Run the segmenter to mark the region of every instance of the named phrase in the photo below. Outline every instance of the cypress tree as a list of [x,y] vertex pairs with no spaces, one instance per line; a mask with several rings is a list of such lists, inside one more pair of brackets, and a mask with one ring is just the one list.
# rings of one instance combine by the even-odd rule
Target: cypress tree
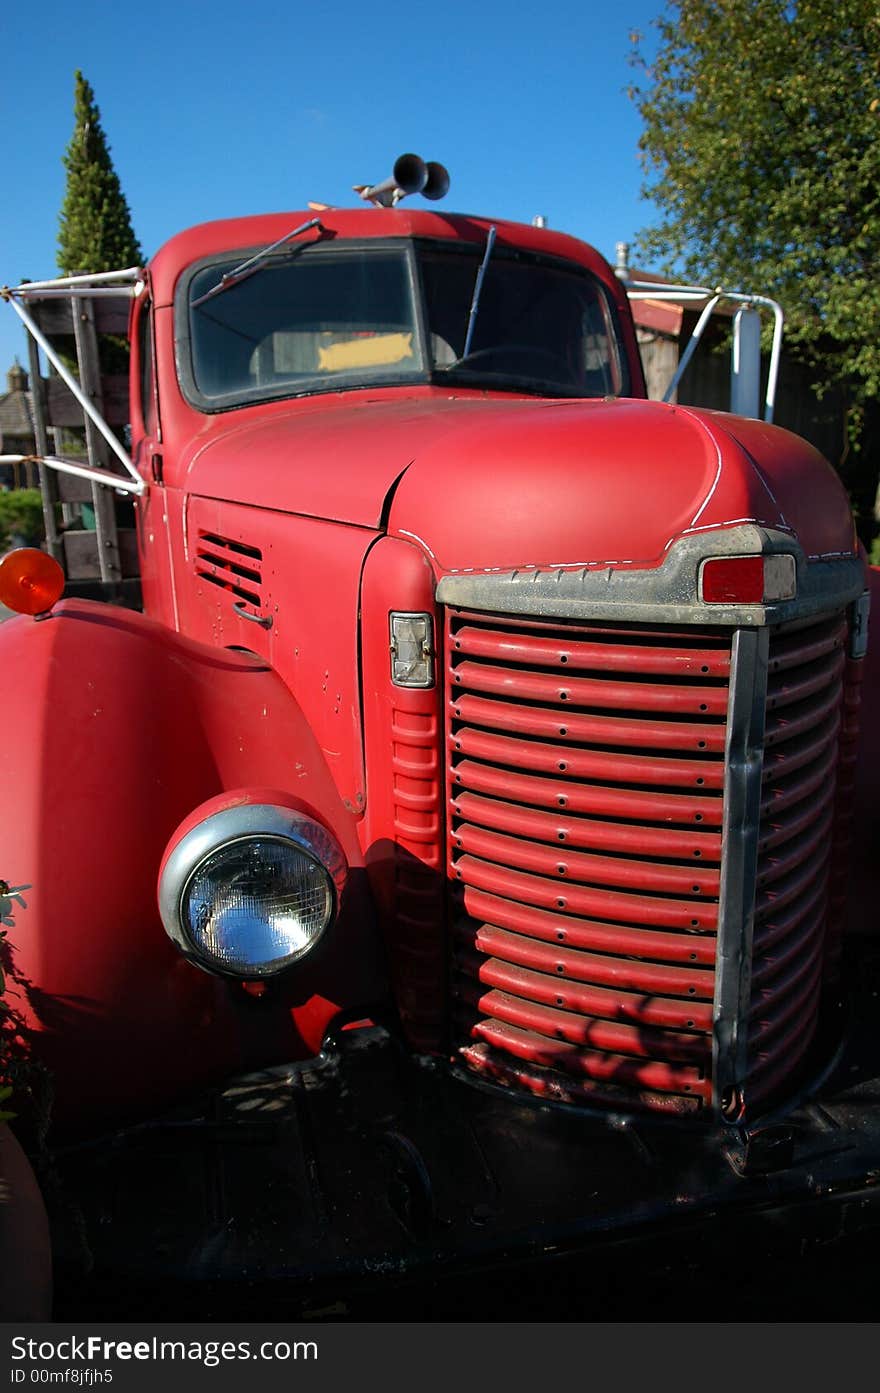
[[[67,172],[65,196],[59,217],[58,266],[61,275],[118,270],[142,264],[144,256],[132,226],[129,208],[113,165],[92,87],[78,69],[75,73],[74,112],[74,131],[62,161]],[[128,372],[129,348],[125,338],[101,334],[97,342],[101,375],[120,375]],[[65,447],[71,454],[84,452],[84,432],[74,429],[66,433]],[[68,349],[57,343],[64,361],[74,372],[78,371],[72,341]],[[131,507],[117,499],[117,514]],[[93,516],[90,505],[83,505],[83,517]],[[124,441],[124,431],[116,432]]]
[[67,174],[66,190],[59,221],[58,266],[61,273],[110,271],[141,264],[143,254],[132,227],[129,208],[113,166],[92,88],[78,69],[75,74],[74,131],[63,159]]

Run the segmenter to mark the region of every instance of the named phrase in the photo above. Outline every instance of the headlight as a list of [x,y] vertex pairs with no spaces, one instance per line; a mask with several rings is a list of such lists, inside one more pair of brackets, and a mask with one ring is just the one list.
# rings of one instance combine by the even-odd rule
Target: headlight
[[244,804],[208,815],[173,843],[162,869],[159,885],[159,905],[165,929],[184,954],[209,970],[248,979],[275,975],[311,952],[335,916],[347,869],[342,851],[328,830],[313,820],[293,810],[269,804]]

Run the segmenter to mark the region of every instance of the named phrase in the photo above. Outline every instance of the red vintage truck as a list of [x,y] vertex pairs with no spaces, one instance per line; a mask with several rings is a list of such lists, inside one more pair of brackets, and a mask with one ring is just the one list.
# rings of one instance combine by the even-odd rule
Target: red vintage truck
[[[762,420],[647,400],[626,287],[596,250],[553,230],[399,205],[410,167],[359,193],[371,204],[210,222],[176,235],[130,281],[130,438],[110,429],[104,468],[43,451],[44,468],[92,481],[106,508],[133,499],[142,607],[61,598],[45,554],[11,553],[0,566],[0,599],[24,613],[0,626],[5,725],[0,872],[7,884],[9,971],[31,1049],[53,1078],[51,1141],[56,1278],[106,1312],[123,1286],[143,1304],[173,1291],[173,1310],[241,1309],[241,1301],[482,1267],[670,1236],[708,1223],[829,1235],[876,1222],[880,1147],[870,922],[877,684],[864,681],[870,572],[837,474],[809,444]],[[110,278],[56,284],[79,308],[114,290]],[[43,347],[53,347],[28,310],[53,289],[5,291]]]

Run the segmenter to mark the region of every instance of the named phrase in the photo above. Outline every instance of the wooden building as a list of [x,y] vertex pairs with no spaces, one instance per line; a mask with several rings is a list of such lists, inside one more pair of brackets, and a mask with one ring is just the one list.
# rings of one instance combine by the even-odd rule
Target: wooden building
[[[0,445],[4,454],[32,455],[36,449],[33,399],[29,387],[29,374],[16,360],[7,374],[7,392],[0,397]],[[35,487],[38,483],[37,468],[32,464],[0,465],[0,488]]]

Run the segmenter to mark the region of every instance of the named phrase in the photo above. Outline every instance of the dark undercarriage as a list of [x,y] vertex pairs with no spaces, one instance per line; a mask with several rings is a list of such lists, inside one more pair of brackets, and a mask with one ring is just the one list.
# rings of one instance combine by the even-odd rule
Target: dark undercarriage
[[877,1022],[880,948],[860,942],[848,950],[844,1040],[828,1077],[792,1111],[767,1119],[751,1133],[573,1114],[468,1083],[434,1062],[411,1059],[388,1031],[377,1028],[341,1032],[317,1061],[246,1077],[170,1115],[55,1155],[43,1178],[50,1205],[55,1251],[56,1319],[654,1319],[690,1319],[869,1318],[871,1283],[859,1264],[873,1261],[873,1228],[880,1220],[880,1033]]

